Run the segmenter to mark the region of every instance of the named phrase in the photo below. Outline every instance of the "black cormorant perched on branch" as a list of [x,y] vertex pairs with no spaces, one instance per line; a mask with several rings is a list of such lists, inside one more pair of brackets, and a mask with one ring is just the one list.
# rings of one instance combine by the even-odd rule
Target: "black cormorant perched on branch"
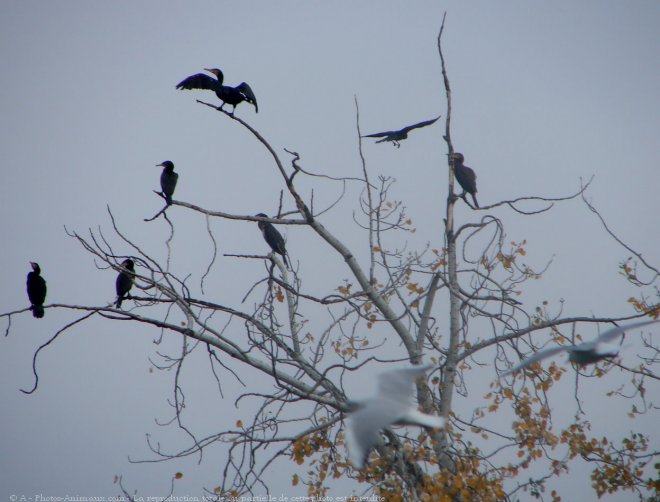
[[127,259],[122,262],[121,266],[125,269],[120,272],[116,280],[116,293],[117,295],[116,308],[121,308],[122,303],[125,298],[132,287],[134,280],[134,261],[130,259]]
[[[265,240],[272,250],[283,257],[284,264],[288,267],[288,264],[286,254],[285,242],[282,236],[274,226],[274,225],[268,222],[258,221],[258,226],[262,233]],[[268,218],[267,214],[260,213],[255,216],[259,217]]]
[[457,181],[463,190],[462,198],[466,201],[465,193],[471,194],[475,207],[479,209],[479,207],[476,197],[477,190],[476,181],[476,173],[469,167],[464,165],[464,158],[463,154],[455,152],[452,157],[454,173]]
[[31,304],[31,308],[34,318],[44,318],[44,311],[43,304],[45,301],[47,290],[46,282],[40,274],[40,266],[35,262],[30,262],[32,269],[32,271],[27,274],[27,293]]
[[429,120],[405,127],[399,130],[393,131],[388,131],[362,136],[363,137],[380,137],[384,138],[375,142],[378,143],[389,141],[398,148],[400,147],[400,141],[405,140],[408,136],[409,132],[414,129],[424,127],[432,124],[440,118],[440,115],[434,119]]
[[218,109],[223,109],[224,104],[229,104],[233,106],[232,115],[237,105],[244,101],[253,104],[258,114],[258,107],[256,97],[249,85],[244,82],[235,87],[223,85],[224,77],[223,72],[219,69],[204,69],[216,76],[216,80],[205,74],[199,73],[188,77],[179,83],[176,88],[181,90],[186,89],[206,89],[214,91],[219,99],[224,102]]
[[178,174],[174,170],[174,164],[168,160],[157,165],[157,167],[164,167],[160,179],[160,183],[162,191],[168,206],[172,204],[172,198],[178,179]]

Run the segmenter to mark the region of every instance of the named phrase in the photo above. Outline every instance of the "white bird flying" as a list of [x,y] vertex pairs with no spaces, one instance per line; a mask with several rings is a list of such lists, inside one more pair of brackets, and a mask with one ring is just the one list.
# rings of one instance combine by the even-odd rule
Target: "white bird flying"
[[504,377],[543,359],[550,357],[563,351],[568,351],[570,361],[579,365],[585,365],[592,364],[607,358],[613,358],[619,354],[620,344],[610,343],[625,331],[644,326],[653,323],[660,322],[660,319],[657,320],[648,320],[615,327],[605,332],[594,340],[576,345],[571,345],[552,347],[538,352],[501,374],[500,378]]
[[371,449],[380,442],[380,430],[395,425],[419,425],[431,428],[444,428],[445,421],[442,417],[425,414],[419,411],[410,402],[414,383],[416,379],[423,376],[433,366],[427,365],[385,372],[380,376],[379,389],[377,395],[358,404],[358,409],[348,417],[347,437],[350,459],[354,466],[358,468],[363,467]]

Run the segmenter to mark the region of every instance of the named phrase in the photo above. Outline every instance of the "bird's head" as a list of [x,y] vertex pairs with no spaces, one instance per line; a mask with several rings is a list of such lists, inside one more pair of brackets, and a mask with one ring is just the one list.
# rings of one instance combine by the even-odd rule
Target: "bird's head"
[[455,162],[462,164],[464,162],[464,158],[463,154],[458,152],[454,152],[454,153],[450,155],[450,159]]
[[204,70],[216,76],[217,79],[221,82],[222,82],[224,77],[223,73],[220,69],[214,68],[208,69],[210,68],[204,68]]
[[131,271],[134,271],[134,262],[131,258],[124,260],[121,265],[125,268]]
[[[266,225],[266,222],[259,221],[257,222],[260,229],[263,230]],[[269,218],[267,217],[269,216],[264,213],[259,213],[254,216],[256,217]]]
[[35,262],[30,262],[30,264],[34,272],[39,273],[40,273],[40,266]]
[[158,167],[164,167],[165,169],[172,170],[174,169],[174,165],[172,161],[167,160],[155,166]]

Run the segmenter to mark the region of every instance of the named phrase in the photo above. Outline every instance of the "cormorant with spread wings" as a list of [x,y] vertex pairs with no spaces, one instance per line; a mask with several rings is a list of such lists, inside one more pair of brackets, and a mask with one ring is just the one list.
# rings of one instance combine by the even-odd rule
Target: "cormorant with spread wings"
[[203,73],[199,73],[188,77],[179,83],[176,88],[180,90],[187,89],[206,89],[214,91],[219,99],[223,101],[219,109],[223,108],[224,104],[228,104],[233,106],[232,115],[237,105],[244,101],[254,105],[256,111],[258,114],[258,108],[256,96],[249,85],[244,82],[235,87],[223,85],[224,77],[223,72],[219,69],[204,69],[217,77],[215,79]]
[[370,137],[375,138],[380,137],[384,138],[375,142],[378,143],[389,141],[393,143],[398,149],[400,146],[400,142],[408,137],[408,133],[412,130],[418,128],[425,127],[432,124],[440,118],[440,115],[434,119],[421,122],[403,128],[395,131],[388,131],[361,136],[364,137]]

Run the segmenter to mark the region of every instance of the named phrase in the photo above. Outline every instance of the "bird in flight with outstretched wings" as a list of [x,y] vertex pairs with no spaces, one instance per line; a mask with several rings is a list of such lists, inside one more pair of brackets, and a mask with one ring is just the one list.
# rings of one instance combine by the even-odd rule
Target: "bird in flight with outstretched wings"
[[432,124],[438,120],[440,116],[433,119],[420,122],[413,125],[410,125],[399,130],[393,131],[388,131],[371,134],[362,136],[362,137],[383,138],[375,142],[378,143],[388,141],[393,143],[398,149],[400,146],[400,142],[408,137],[408,133],[412,130],[418,128],[425,127]]

